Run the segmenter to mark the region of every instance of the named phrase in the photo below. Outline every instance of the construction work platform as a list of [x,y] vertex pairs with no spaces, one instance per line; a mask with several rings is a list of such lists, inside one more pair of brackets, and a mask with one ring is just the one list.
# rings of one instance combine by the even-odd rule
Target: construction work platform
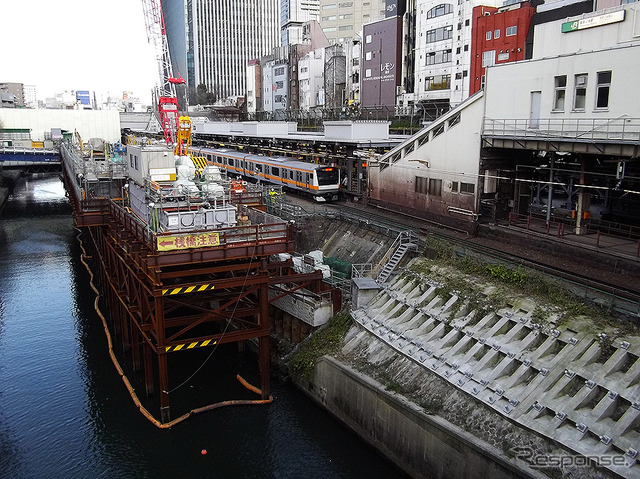
[[73,209],[75,222],[86,233],[109,312],[109,328],[132,359],[134,372],[143,371],[146,395],[159,394],[161,423],[171,422],[168,357],[201,348],[215,348],[222,343],[237,343],[240,350],[248,339],[257,342],[261,401],[268,401],[270,352],[269,325],[270,285],[292,293],[303,288],[313,295],[322,293],[322,272],[294,273],[292,261],[280,261],[278,255],[294,252],[293,225],[263,211],[260,195],[249,191],[234,194],[217,171],[205,170],[196,175],[197,183],[186,177],[193,166],[189,159],[180,157],[176,168],[173,152],[165,146],[131,147],[120,155],[91,157],[65,143],[62,148],[65,183]]

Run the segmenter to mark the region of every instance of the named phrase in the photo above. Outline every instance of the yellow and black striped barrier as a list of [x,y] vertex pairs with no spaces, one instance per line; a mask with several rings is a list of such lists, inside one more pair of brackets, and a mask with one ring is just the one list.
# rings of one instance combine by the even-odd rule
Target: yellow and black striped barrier
[[201,157],[193,156],[191,157],[196,168],[196,172],[198,173],[202,173],[202,172],[207,165],[207,162],[206,157]]
[[162,294],[163,296],[172,295],[193,293],[206,291],[214,289],[214,284],[205,284],[201,285],[195,285],[186,287],[182,287],[163,289]]
[[165,348],[165,352],[172,352],[191,349],[208,346],[212,346],[218,343],[217,341],[209,340],[203,340],[205,341],[200,341],[189,343],[180,344],[178,345],[168,346]]

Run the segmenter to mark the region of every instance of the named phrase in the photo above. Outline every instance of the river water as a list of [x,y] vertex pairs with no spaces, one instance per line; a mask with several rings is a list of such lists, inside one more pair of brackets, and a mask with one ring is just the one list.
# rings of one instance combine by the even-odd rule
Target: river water
[[[272,379],[273,403],[265,406],[227,407],[194,416],[169,430],[160,430],[151,425],[136,409],[109,359],[103,329],[93,306],[94,295],[88,286],[88,275],[79,261],[80,251],[69,207],[60,179],[51,176],[27,179],[19,184],[0,215],[0,478],[142,478],[187,477],[246,478],[384,478],[405,477],[402,473],[292,386]],[[197,397],[199,384],[186,384]]]

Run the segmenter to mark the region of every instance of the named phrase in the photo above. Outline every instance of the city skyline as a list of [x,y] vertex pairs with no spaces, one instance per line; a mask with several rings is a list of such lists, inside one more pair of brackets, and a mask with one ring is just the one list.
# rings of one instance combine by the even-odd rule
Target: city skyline
[[35,85],[38,100],[43,100],[57,93],[73,90],[84,90],[95,91],[98,101],[108,95],[120,98],[125,90],[131,92],[145,104],[151,104],[151,92],[158,80],[158,69],[153,48],[148,44],[141,1],[115,0],[92,7],[80,0],[67,0],[55,3],[44,0],[34,0],[30,2],[11,2],[2,8],[4,17],[11,20],[3,23],[0,36],[4,59],[0,65],[0,81]]

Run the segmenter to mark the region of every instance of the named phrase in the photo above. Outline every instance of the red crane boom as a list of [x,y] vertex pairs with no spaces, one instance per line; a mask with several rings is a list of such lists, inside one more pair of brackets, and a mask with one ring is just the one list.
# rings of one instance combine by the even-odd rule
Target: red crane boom
[[173,75],[163,15],[160,0],[142,0],[148,39],[156,48],[160,82],[158,89],[158,112],[165,139],[168,145],[173,145],[176,140],[176,133],[179,127],[179,110],[175,85],[185,83],[184,79]]

